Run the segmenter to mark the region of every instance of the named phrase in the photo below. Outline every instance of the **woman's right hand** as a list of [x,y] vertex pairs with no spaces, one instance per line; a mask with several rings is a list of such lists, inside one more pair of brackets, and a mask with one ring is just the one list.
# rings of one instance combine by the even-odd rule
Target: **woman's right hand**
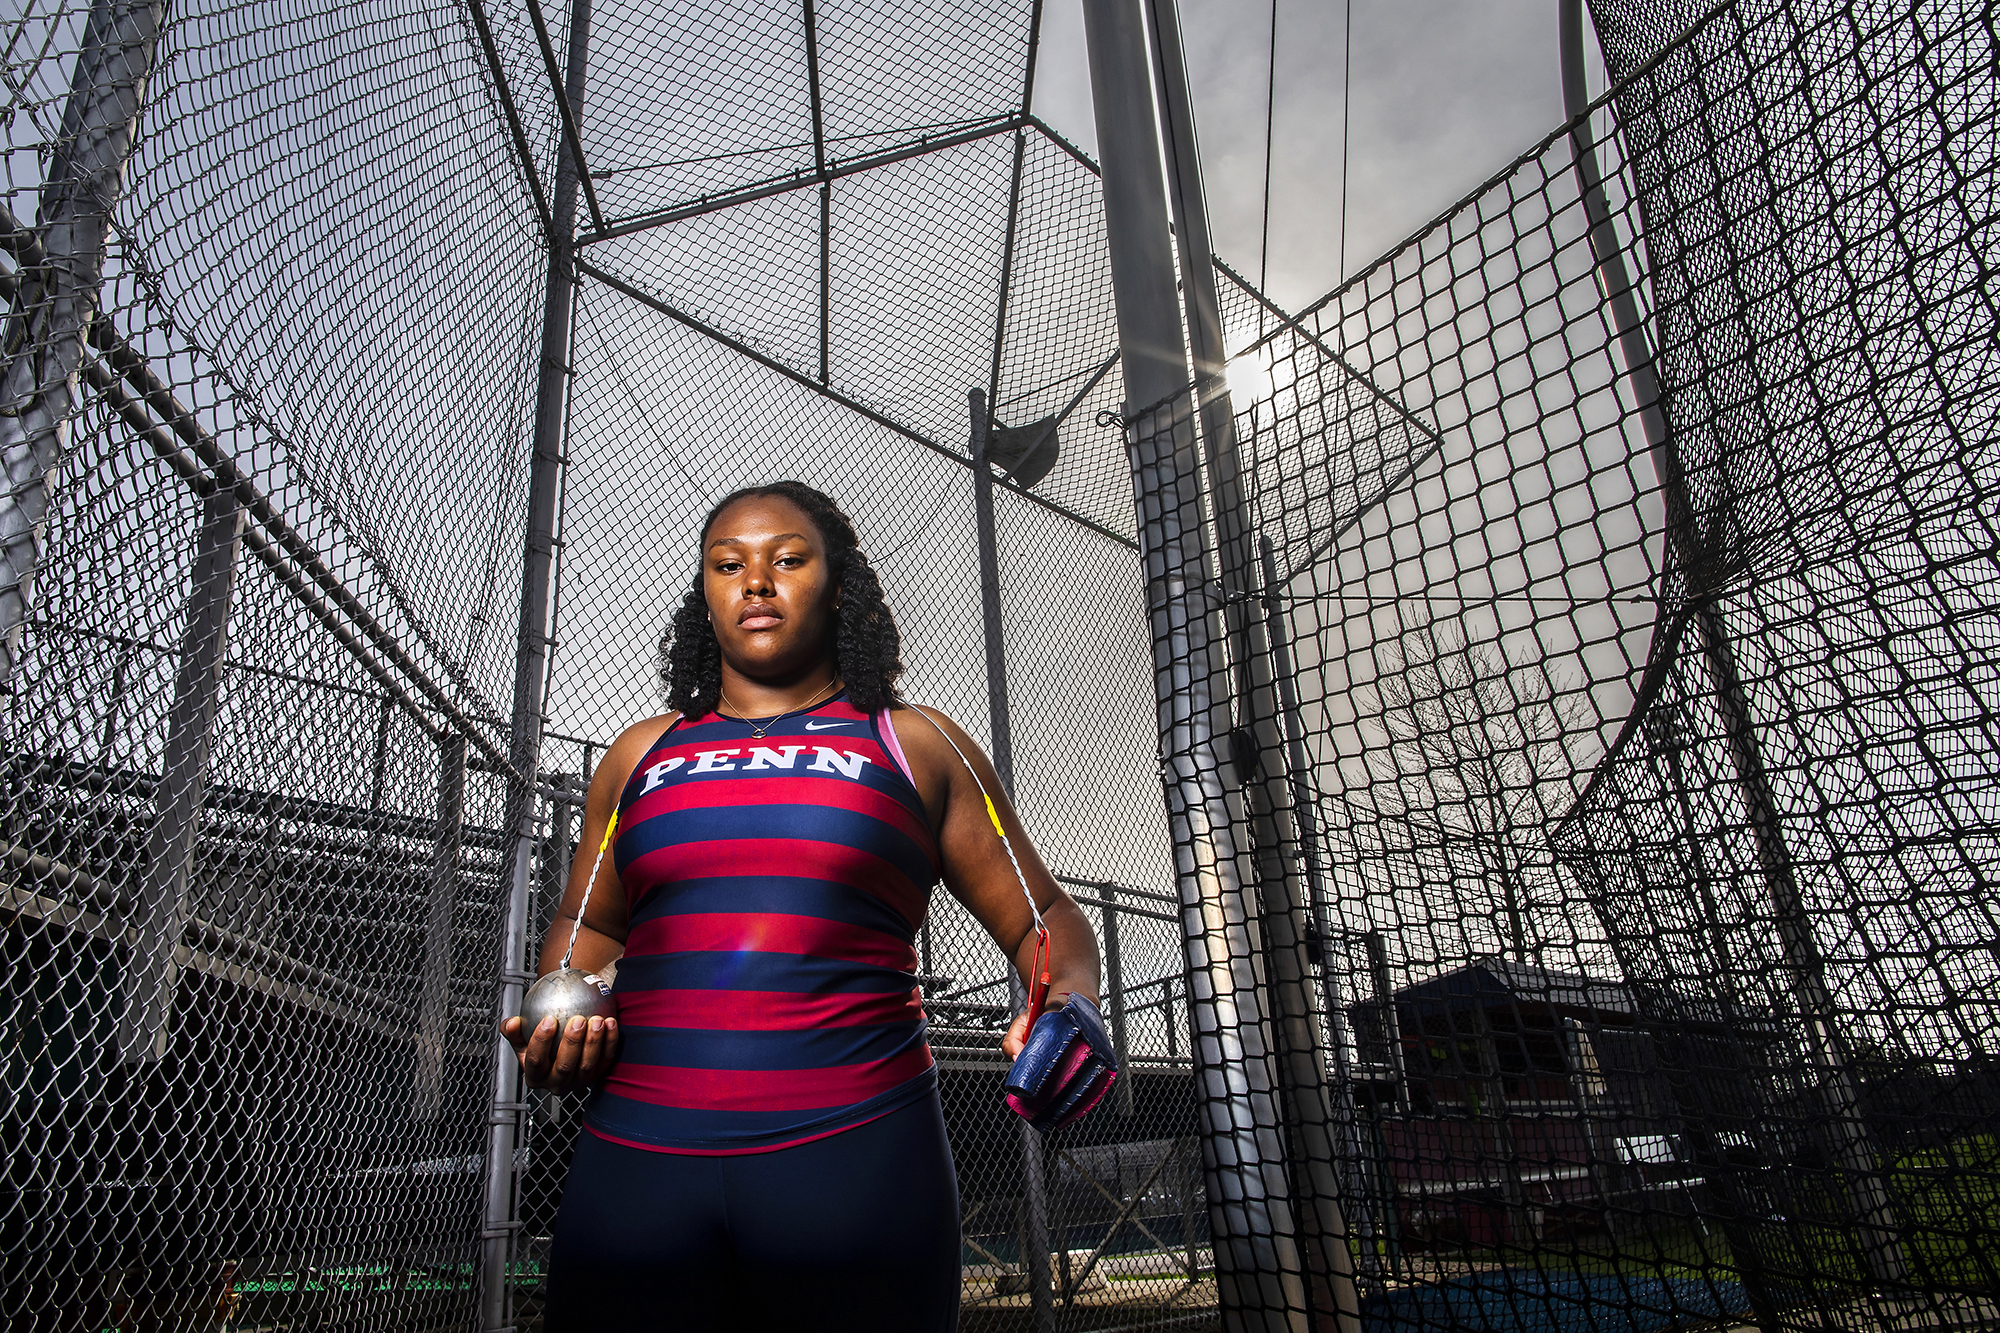
[[619,1042],[616,1018],[574,1016],[558,1037],[556,1019],[546,1017],[534,1032],[523,1035],[521,1019],[517,1016],[506,1019],[500,1029],[517,1054],[527,1086],[562,1093],[594,1086],[606,1076],[616,1059]]

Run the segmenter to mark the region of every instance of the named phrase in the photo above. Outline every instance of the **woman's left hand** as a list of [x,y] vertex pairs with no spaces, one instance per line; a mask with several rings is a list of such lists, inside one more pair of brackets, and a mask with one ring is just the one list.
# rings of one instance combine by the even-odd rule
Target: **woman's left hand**
[[[1010,1061],[1017,1059],[1025,1047],[1029,1033],[1027,1009],[1024,1009],[1015,1015],[1002,1040],[1002,1051]],[[1052,993],[1042,1009],[1044,1013],[1051,1012],[1067,1003],[1073,991]]]
[[1028,1031],[1028,1011],[1024,1009],[1015,1015],[1001,1042],[1002,1051],[1010,1061],[1017,1059],[1025,1047]]

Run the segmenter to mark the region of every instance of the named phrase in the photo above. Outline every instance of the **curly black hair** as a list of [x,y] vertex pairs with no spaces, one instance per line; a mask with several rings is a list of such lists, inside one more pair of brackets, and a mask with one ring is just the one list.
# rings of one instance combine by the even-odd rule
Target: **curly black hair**
[[[899,630],[850,520],[833,498],[796,480],[784,480],[740,489],[722,498],[709,512],[701,528],[701,547],[705,552],[708,534],[720,512],[743,498],[782,497],[802,510],[823,538],[834,587],[839,590],[834,637],[834,669],[845,685],[850,702],[863,712],[874,713],[900,697],[896,685],[903,672]],[[659,642],[659,672],[669,707],[691,719],[713,711],[721,695],[721,658],[706,604],[702,566],[698,565],[692,584]]]

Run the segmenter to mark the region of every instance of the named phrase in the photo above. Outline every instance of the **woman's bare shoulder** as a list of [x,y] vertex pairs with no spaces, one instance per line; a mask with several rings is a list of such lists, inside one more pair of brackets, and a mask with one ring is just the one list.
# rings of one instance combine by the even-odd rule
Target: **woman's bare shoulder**
[[631,770],[674,721],[678,720],[679,714],[672,711],[634,723],[627,727],[610,745],[599,762],[597,782],[613,782],[621,788]]
[[926,704],[921,705],[899,698],[890,704],[889,711],[896,726],[898,741],[907,748],[913,744],[925,747],[942,747],[946,742],[940,738],[940,730],[963,745],[964,730],[942,710]]
[[621,732],[607,751],[607,755],[635,746],[642,752],[651,746],[680,715],[676,710],[633,723]]
[[985,758],[982,748],[954,719],[941,710],[926,704],[919,705],[900,700],[891,705],[891,717],[896,726],[897,740],[915,764],[927,767],[935,764],[955,771],[964,762]]

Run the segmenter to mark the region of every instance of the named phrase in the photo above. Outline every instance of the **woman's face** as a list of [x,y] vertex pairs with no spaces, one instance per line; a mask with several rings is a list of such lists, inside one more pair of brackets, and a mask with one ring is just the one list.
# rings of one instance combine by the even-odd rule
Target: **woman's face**
[[704,553],[704,591],[724,663],[745,677],[776,682],[804,674],[828,662],[832,655],[833,602],[836,594],[827,565],[825,543],[813,523],[798,506],[780,497],[745,497],[719,512],[710,528]]

